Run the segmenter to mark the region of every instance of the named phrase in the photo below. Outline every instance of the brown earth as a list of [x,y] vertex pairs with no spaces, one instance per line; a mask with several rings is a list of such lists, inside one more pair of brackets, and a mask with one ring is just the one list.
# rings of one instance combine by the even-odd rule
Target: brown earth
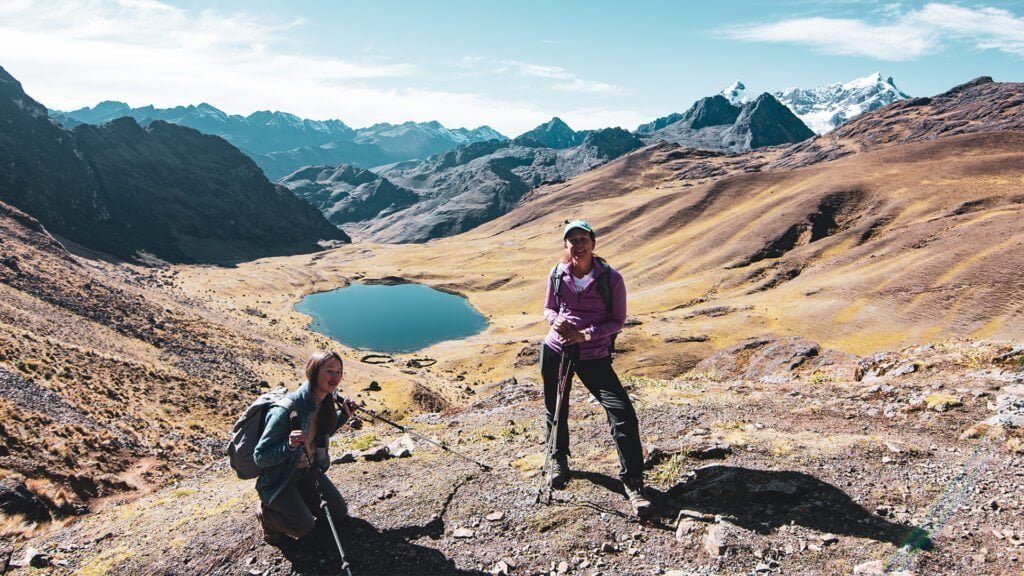
[[[565,183],[536,189],[511,213],[458,237],[404,246],[360,244],[313,255],[258,260],[229,268],[182,266],[144,268],[70,253],[29,217],[0,205],[0,434],[0,480],[24,485],[56,521],[34,524],[25,516],[7,516],[0,524],[15,562],[32,546],[50,555],[52,574],[334,573],[330,541],[317,537],[286,553],[261,544],[253,513],[252,483],[233,480],[218,453],[233,418],[267,386],[298,383],[303,359],[317,347],[341,347],[347,359],[344,390],[400,419],[445,407],[440,416],[402,420],[497,468],[489,474],[424,445],[409,459],[337,465],[330,471],[353,512],[343,536],[356,574],[478,574],[507,557],[513,574],[536,574],[560,568],[580,574],[736,573],[847,574],[868,561],[923,574],[1020,574],[1021,437],[1017,431],[979,425],[994,414],[995,398],[1019,381],[1020,354],[1007,343],[1022,339],[1020,258],[1024,133],[1003,130],[896,143],[792,170],[777,165],[792,148],[725,157],[661,144],[645,148]],[[630,314],[615,363],[637,400],[659,516],[649,525],[632,522],[613,478],[616,465],[600,410],[578,389],[573,402],[575,466],[582,472],[552,507],[535,503],[536,469],[542,459],[535,361],[544,278],[558,255],[561,225],[582,216],[598,228],[598,249],[628,280]],[[480,336],[436,345],[414,355],[438,360],[431,366],[361,364],[358,353],[304,330],[308,320],[291,308],[303,295],[360,281],[414,281],[465,295],[491,322]],[[389,427],[342,433],[336,447],[365,447],[391,438]],[[701,455],[725,456],[716,466],[702,467]],[[677,529],[678,511],[694,512]]]

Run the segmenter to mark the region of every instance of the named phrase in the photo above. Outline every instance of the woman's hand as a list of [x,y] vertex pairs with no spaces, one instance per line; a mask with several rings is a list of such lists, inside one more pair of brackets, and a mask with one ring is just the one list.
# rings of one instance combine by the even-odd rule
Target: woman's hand
[[558,315],[552,324],[552,327],[558,334],[562,335],[567,328],[571,328],[571,325],[565,317],[561,315]]
[[570,326],[564,334],[561,334],[563,344],[568,345],[574,345],[587,341],[583,333]]
[[353,400],[344,398],[340,396],[336,396],[336,401],[340,406],[346,417],[346,420],[351,420],[355,416],[358,406]]
[[300,430],[292,430],[289,435],[289,447],[295,448],[304,444],[306,440],[305,434]]

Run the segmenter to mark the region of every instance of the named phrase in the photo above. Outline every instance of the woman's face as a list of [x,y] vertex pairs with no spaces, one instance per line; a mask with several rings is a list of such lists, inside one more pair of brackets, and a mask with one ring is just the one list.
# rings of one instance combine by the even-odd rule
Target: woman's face
[[317,391],[325,396],[334,393],[337,389],[343,376],[343,367],[340,361],[335,358],[331,358],[320,366],[317,376],[317,384],[316,382]]
[[581,229],[574,229],[569,232],[565,239],[565,247],[571,258],[576,261],[584,260],[592,256],[595,245],[588,232]]

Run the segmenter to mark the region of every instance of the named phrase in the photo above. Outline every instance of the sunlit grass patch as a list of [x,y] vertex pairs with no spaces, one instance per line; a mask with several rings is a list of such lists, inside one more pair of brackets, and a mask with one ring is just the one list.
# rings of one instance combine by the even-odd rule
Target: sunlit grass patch
[[1018,454],[1024,454],[1024,430],[1020,429],[1005,430],[1006,438],[1005,447],[1010,452]]
[[658,486],[665,487],[672,485],[680,478],[685,471],[687,459],[685,455],[679,454],[673,454],[672,456],[657,465],[648,475],[648,481],[653,484]]
[[494,441],[498,440],[506,442],[511,442],[517,438],[525,435],[529,432],[531,425],[527,423],[516,423],[515,421],[509,420],[506,424],[500,427],[490,426],[481,428],[474,431],[475,437],[484,441]]
[[378,439],[375,433],[369,432],[371,433],[365,433],[342,442],[346,449],[363,451],[370,448],[376,443]]
[[823,372],[817,369],[810,377],[810,383],[813,385],[820,385],[833,382],[834,378],[830,375]]
[[122,546],[117,548],[105,551],[99,554],[91,560],[84,564],[75,574],[77,576],[103,576],[109,573],[120,564],[124,561],[130,558],[133,554],[128,547]]
[[696,371],[692,370],[680,376],[680,379],[686,382],[706,382],[719,383],[725,379],[715,371]]
[[511,466],[523,473],[525,473],[540,469],[544,465],[545,455],[542,453],[532,453],[517,459],[511,462]]

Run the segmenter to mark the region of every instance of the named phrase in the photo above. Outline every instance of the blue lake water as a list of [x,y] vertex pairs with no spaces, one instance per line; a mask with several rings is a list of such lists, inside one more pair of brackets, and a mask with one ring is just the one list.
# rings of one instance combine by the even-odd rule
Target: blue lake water
[[296,310],[313,318],[309,328],[353,348],[390,353],[413,352],[442,341],[464,338],[479,333],[487,327],[487,320],[463,298],[416,284],[387,285],[366,285],[355,283],[348,287],[307,296],[295,306]]

